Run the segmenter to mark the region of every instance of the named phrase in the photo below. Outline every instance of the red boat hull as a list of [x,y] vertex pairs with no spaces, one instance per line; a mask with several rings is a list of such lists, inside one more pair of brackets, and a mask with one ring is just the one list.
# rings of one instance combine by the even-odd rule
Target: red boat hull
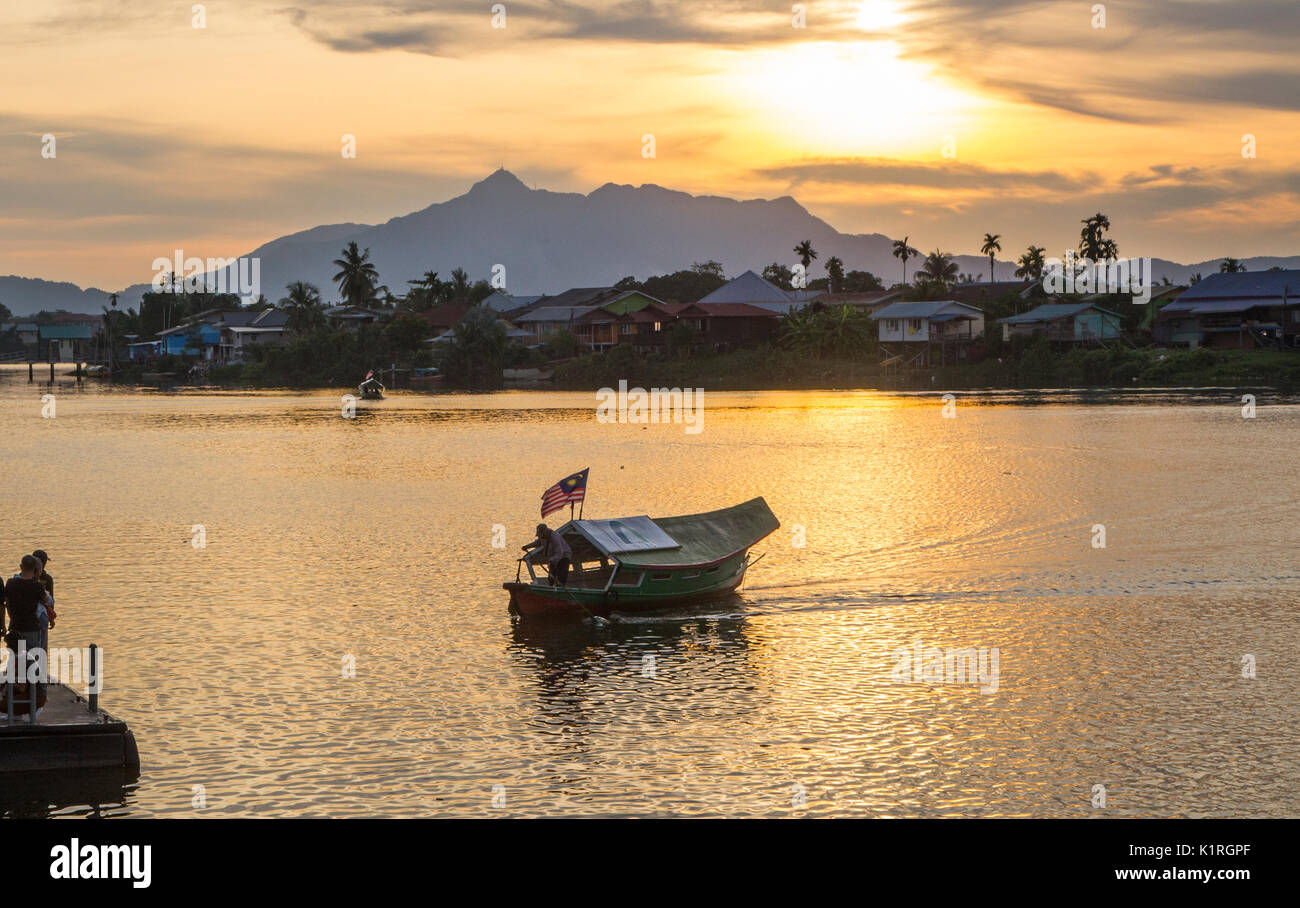
[[731,595],[742,582],[744,573],[742,569],[732,582],[705,592],[659,597],[620,598],[616,592],[596,601],[577,601],[562,588],[556,588],[554,592],[525,583],[505,583],[502,587],[511,593],[510,611],[529,618],[585,618],[594,615],[606,619],[615,611],[627,614],[652,611],[667,607],[695,602],[702,602]]

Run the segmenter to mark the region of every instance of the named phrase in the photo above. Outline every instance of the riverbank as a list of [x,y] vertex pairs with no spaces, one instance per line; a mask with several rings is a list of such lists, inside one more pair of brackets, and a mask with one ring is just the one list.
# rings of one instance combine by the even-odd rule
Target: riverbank
[[[551,381],[528,384],[527,388],[546,390],[587,390],[626,381],[633,387],[698,387],[718,391],[862,389],[896,390],[1081,389],[1128,387],[1246,387],[1300,390],[1300,355],[1283,351],[1194,350],[1112,348],[1059,352],[1033,344],[1020,351],[1007,350],[1003,356],[987,356],[977,362],[905,370],[886,368],[863,358],[816,357],[772,346],[690,357],[638,356],[623,348],[579,357],[555,366]],[[281,372],[261,362],[213,367],[190,376],[193,363],[176,356],[167,371],[133,365],[119,370],[115,380],[124,385],[150,384],[145,372],[170,371],[176,375],[169,386],[299,390],[349,387],[341,369]],[[451,381],[437,390],[494,390],[490,388],[469,388]]]
[[713,390],[797,390],[868,387],[884,390],[922,390],[940,387],[953,390],[1148,387],[1269,387],[1287,390],[1300,389],[1300,355],[1271,351],[1183,351],[1121,348],[1078,350],[1057,354],[1045,348],[1029,347],[1020,356],[988,357],[976,363],[894,371],[860,359],[812,358],[776,348],[762,348],[690,359],[644,359],[606,354],[580,358],[557,368],[553,382],[555,389],[576,390],[615,385],[622,379],[634,386],[701,387]]

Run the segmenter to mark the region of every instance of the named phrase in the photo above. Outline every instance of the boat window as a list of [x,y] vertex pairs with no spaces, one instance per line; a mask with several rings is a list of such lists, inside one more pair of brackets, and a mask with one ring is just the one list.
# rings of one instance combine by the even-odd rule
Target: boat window
[[718,566],[714,565],[716,566],[706,569],[703,573],[707,574],[716,572],[718,570]]
[[652,575],[651,579],[657,581],[664,581],[669,580],[673,577],[671,573],[661,573]]

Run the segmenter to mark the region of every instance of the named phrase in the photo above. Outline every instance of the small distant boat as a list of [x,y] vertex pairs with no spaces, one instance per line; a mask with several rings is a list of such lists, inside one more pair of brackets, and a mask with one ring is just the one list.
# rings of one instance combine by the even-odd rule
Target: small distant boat
[[384,387],[380,381],[373,377],[369,377],[358,386],[358,394],[362,399],[371,400],[380,400],[384,398]]
[[429,367],[423,368],[414,368],[409,382],[414,386],[424,386],[443,383],[444,377],[437,368]]
[[503,370],[503,379],[508,381],[527,382],[542,382],[551,380],[554,375],[554,369],[538,368],[509,368]]
[[528,617],[607,617],[613,612],[630,613],[709,600],[730,594],[740,585],[747,569],[759,559],[750,557],[749,549],[780,527],[780,523],[762,497],[727,508],[699,514],[652,519],[646,516],[601,520],[572,520],[557,529],[573,552],[571,571],[564,586],[552,585],[544,567],[524,558],[531,580],[504,583],[502,587],[510,593],[510,611]]

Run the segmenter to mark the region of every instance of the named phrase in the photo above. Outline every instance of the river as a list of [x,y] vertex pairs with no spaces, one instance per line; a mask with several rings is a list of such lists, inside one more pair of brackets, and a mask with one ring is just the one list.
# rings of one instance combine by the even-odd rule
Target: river
[[[1262,395],[1249,419],[1238,391],[958,394],[946,412],[941,395],[858,392],[709,393],[699,434],[678,425],[598,424],[595,394],[530,391],[439,395],[396,392],[344,419],[338,393],[120,390],[89,383],[28,384],[26,368],[0,367],[0,416],[5,497],[0,513],[0,558],[10,574],[23,553],[46,548],[60,597],[51,646],[100,645],[105,659],[103,706],[134,729],[143,765],[139,780],[100,797],[31,795],[20,778],[0,777],[0,813],[65,816],[1290,816],[1300,812],[1300,629],[1296,535],[1300,405]],[[782,522],[738,595],[715,605],[599,625],[515,622],[502,589],[537,519],[542,490],[580,468],[591,467],[586,516],[692,514],[763,495]],[[908,660],[972,648],[989,671],[982,680],[928,676]]]

